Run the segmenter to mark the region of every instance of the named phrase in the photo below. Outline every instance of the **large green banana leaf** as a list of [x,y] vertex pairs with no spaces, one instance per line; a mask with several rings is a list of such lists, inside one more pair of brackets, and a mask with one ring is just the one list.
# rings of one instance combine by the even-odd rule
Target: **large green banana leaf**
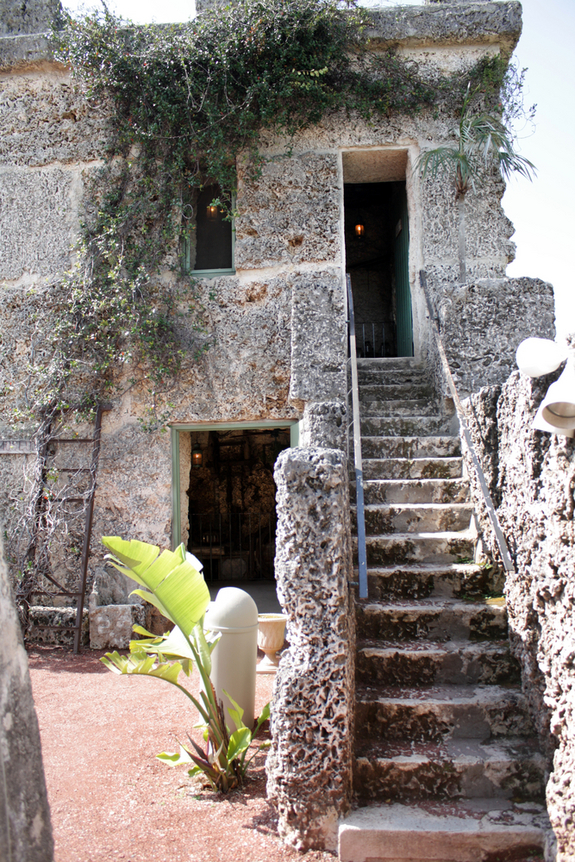
[[174,552],[165,550],[158,557],[159,547],[135,540],[126,541],[118,537],[103,537],[102,542],[112,553],[105,557],[121,572],[141,585],[145,590],[134,590],[134,592],[155,606],[184,633],[185,637],[189,637],[195,625],[201,620],[210,601],[209,591],[202,575],[186,557],[185,546],[181,544]]

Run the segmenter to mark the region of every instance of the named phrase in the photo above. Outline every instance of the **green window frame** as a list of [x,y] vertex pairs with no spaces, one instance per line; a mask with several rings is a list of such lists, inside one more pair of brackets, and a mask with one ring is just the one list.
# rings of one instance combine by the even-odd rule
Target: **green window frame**
[[[200,278],[212,278],[224,275],[231,275],[235,274],[235,239],[236,235],[235,226],[235,221],[232,217],[231,224],[231,267],[220,268],[194,269],[191,268],[191,259],[192,249],[191,232],[193,228],[183,231],[181,238],[181,266],[184,273]],[[232,210],[235,210],[235,196],[232,194]]]

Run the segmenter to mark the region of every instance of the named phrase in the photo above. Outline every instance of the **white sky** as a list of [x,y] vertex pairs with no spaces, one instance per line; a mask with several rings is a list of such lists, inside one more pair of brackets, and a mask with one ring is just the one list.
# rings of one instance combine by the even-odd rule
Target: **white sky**
[[[551,282],[555,288],[558,335],[562,336],[575,331],[575,266],[570,263],[569,248],[575,245],[575,170],[568,169],[566,159],[575,145],[575,73],[573,69],[573,46],[575,42],[575,0],[523,0],[523,33],[516,52],[519,65],[528,68],[526,80],[526,105],[537,104],[536,131],[521,140],[519,150],[537,167],[537,177],[532,183],[522,178],[512,178],[502,204],[516,227],[517,258],[508,269],[508,275],[538,277]],[[141,23],[184,22],[195,15],[195,0],[111,0],[108,7],[125,18]],[[86,7],[91,8],[99,4],[78,0],[64,0],[64,5],[72,11]],[[421,0],[403,0],[404,5],[418,4]],[[364,0],[364,5],[378,5],[377,0]],[[395,0],[386,0],[390,5],[402,5]]]

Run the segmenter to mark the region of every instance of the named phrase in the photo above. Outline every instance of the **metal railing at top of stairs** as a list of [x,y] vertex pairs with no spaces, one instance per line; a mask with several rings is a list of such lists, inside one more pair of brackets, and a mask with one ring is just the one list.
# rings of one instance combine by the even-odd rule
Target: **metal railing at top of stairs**
[[[350,386],[348,391],[348,460],[350,455],[350,438],[353,439],[353,448],[356,485],[356,497],[359,582],[359,598],[367,598],[368,594],[365,526],[364,498],[360,416],[355,324],[352,289],[350,276],[346,275],[346,293],[349,357],[348,361]],[[351,399],[351,415],[350,417],[349,404]]]
[[430,296],[426,272],[421,270],[419,275],[432,325],[432,329],[443,370],[454,404],[460,425],[460,429],[473,465],[492,527],[505,571],[514,573],[516,569],[511,559],[506,541],[501,528],[480,462],[474,447],[467,423],[467,412],[460,400],[451,371],[441,336],[439,319]]

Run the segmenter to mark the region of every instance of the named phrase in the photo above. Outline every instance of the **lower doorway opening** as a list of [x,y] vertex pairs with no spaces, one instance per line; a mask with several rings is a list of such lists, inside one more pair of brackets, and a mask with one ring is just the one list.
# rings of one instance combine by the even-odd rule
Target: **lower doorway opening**
[[280,452],[290,446],[290,428],[278,428],[190,431],[191,461],[187,493],[189,525],[187,547],[203,564],[205,580],[219,584],[251,581],[273,582],[276,526],[275,485],[273,477],[274,464]]

